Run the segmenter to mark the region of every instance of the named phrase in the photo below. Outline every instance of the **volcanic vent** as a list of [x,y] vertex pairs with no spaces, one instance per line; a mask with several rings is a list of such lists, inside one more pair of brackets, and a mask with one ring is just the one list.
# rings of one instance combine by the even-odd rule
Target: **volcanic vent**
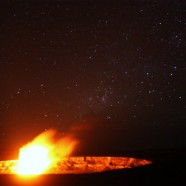
[[11,174],[28,175],[51,174],[80,174],[97,172],[108,171],[118,169],[131,168],[144,165],[152,163],[150,161],[143,159],[139,159],[128,157],[116,157],[104,156],[100,157],[90,156],[86,156],[76,157],[70,156],[75,147],[78,142],[71,136],[66,136],[62,138],[56,137],[56,131],[52,130],[48,130],[38,136],[31,142],[24,146],[20,149],[19,158],[18,160],[14,160],[0,161],[0,174]]

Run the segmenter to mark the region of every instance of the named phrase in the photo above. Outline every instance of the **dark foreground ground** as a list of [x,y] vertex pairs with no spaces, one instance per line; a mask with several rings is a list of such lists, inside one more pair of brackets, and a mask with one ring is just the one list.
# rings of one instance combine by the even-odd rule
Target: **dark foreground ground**
[[27,185],[34,186],[52,186],[63,185],[61,186],[70,185],[186,185],[186,150],[153,150],[137,152],[130,152],[123,154],[119,154],[125,156],[129,156],[139,158],[143,158],[151,160],[154,163],[141,167],[112,171],[91,174],[79,175],[44,175],[33,178],[27,179],[20,178],[14,175],[0,175],[0,186],[14,186],[18,185],[27,186]]

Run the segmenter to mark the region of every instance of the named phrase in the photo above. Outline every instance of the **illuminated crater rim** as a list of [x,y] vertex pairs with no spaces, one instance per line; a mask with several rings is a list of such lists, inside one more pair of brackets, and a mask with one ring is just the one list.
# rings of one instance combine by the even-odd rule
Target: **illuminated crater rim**
[[[140,159],[129,157],[121,157],[101,156],[103,157],[95,156],[83,156],[79,157],[65,157],[61,158],[61,160],[51,166],[42,173],[45,174],[82,174],[100,172],[115,170],[121,169],[130,168],[147,165],[152,163],[151,161],[144,159]],[[0,161],[0,174],[16,174],[15,168],[17,164],[18,160],[8,160],[6,161]]]

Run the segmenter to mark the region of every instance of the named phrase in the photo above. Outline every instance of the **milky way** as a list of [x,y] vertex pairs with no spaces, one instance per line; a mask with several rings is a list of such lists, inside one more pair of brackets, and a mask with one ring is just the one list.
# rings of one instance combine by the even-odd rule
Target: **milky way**
[[[82,129],[77,132],[80,138],[85,139],[95,148],[103,145],[105,149],[148,148],[157,148],[182,147],[186,145],[185,135],[186,107],[185,94],[186,96],[185,81],[186,72],[184,43],[185,43],[185,31],[186,20],[185,15],[186,5],[185,1],[174,0],[168,1],[141,1],[86,1],[81,0],[75,1],[50,1],[46,0],[32,1],[0,1],[0,77],[1,81],[0,86],[0,118],[1,128],[0,132],[1,148],[5,148],[6,143],[10,149],[18,146],[42,131],[53,128],[64,132],[70,130],[75,126],[88,126],[89,130]],[[84,142],[86,147],[89,145]]]

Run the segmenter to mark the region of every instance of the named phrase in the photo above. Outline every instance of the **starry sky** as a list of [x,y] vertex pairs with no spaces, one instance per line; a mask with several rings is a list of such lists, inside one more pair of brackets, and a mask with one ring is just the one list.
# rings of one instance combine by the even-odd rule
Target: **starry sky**
[[79,151],[96,152],[100,150],[107,152],[131,149],[170,148],[177,148],[186,147],[186,89],[185,85],[186,75],[185,52],[186,14],[186,2],[179,0],[121,0],[115,1],[79,0],[75,1],[71,0],[1,0],[0,5],[0,140],[0,149],[16,149],[40,133],[50,128],[54,128],[63,133],[74,133],[81,142]]

